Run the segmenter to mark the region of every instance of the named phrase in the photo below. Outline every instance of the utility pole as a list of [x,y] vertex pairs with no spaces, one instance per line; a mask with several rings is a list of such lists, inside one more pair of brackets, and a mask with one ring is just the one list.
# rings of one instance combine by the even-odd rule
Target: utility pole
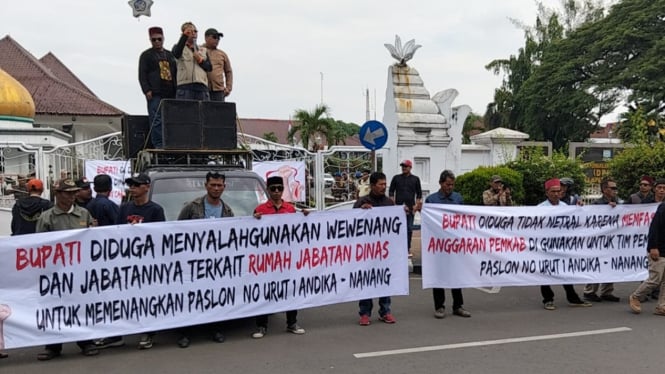
[[370,119],[370,103],[369,94],[369,90],[367,87],[365,91],[366,111],[366,121],[369,121]]
[[320,103],[323,104],[323,72],[320,72]]

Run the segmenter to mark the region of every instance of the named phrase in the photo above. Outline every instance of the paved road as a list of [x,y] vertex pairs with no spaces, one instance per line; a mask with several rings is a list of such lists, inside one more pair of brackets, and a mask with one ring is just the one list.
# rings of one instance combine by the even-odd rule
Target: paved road
[[357,326],[356,303],[347,303],[300,311],[300,321],[308,334],[297,336],[284,332],[284,313],[272,316],[268,335],[260,340],[252,340],[253,319],[225,322],[227,341],[221,345],[208,340],[204,331],[200,329],[188,349],[180,349],[175,345],[176,336],[172,332],[157,335],[154,349],[139,352],[135,347],[137,336],[127,337],[127,346],[104,350],[96,357],[82,357],[74,344],[66,344],[63,357],[47,362],[37,362],[35,357],[42,347],[12,350],[8,359],[0,360],[0,373],[36,373],[45,369],[50,373],[216,373],[433,373],[437,372],[458,373],[662,373],[665,368],[663,356],[665,318],[651,314],[655,302],[645,303],[643,315],[632,315],[624,299],[636,287],[636,283],[616,284],[616,294],[622,297],[622,303],[599,303],[590,308],[570,308],[563,303],[563,288],[555,285],[559,310],[546,312],[541,305],[538,287],[514,287],[501,289],[499,293],[491,294],[474,289],[465,290],[465,305],[474,315],[468,319],[449,315],[443,320],[433,319],[431,290],[422,290],[420,278],[411,278],[411,296],[393,298],[393,305],[398,324],[387,325],[374,319],[370,327]]

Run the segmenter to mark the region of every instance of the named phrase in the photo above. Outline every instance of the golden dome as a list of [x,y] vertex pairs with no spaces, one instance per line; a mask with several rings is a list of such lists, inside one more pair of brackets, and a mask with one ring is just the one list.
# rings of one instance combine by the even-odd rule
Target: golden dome
[[28,90],[15,79],[4,71],[5,70],[0,69],[0,117],[6,116],[11,117],[19,117],[31,119],[34,119],[35,113],[35,105],[31,95]]

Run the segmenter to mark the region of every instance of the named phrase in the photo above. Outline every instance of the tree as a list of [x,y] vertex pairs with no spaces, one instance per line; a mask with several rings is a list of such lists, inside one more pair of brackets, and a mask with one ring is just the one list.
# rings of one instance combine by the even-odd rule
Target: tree
[[291,127],[287,135],[287,139],[291,144],[295,144],[295,136],[299,134],[301,143],[303,148],[308,149],[311,142],[316,147],[320,146],[317,141],[317,137],[326,138],[332,133],[331,123],[326,117],[329,113],[328,105],[322,104],[316,106],[312,112],[302,109],[296,110],[293,118],[295,123]]
[[276,143],[279,141],[279,140],[274,132],[268,132],[263,134],[263,139],[269,141]]
[[463,126],[462,137],[463,135],[462,144],[470,144],[470,136],[472,136],[474,131],[482,132],[485,128],[483,124],[484,122],[482,117],[472,112],[466,118]]

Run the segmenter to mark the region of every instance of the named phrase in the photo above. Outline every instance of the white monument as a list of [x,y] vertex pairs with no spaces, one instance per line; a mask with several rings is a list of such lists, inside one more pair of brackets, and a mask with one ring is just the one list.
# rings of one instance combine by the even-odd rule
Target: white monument
[[424,194],[439,190],[438,177],[442,170],[449,169],[456,173],[460,171],[460,165],[463,123],[472,109],[467,105],[452,107],[452,103],[458,94],[457,90],[451,89],[438,92],[431,98],[417,70],[407,65],[419,46],[412,39],[402,46],[400,37],[396,36],[394,45],[385,44],[391,55],[398,62],[389,67],[383,122],[389,133],[387,144],[382,150],[383,162],[383,169],[389,180],[396,174],[400,173],[399,163],[407,158],[414,163],[412,173],[420,178]]

